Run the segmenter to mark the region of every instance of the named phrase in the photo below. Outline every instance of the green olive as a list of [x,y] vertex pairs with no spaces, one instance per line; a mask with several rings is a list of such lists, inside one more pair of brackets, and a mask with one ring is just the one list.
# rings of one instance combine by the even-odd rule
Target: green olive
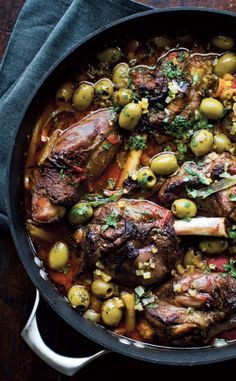
[[73,103],[73,104],[79,111],[83,111],[87,109],[91,104],[93,102],[94,92],[94,86],[88,83],[82,83],[75,91],[72,99]]
[[86,310],[89,306],[90,302],[90,296],[88,292],[84,286],[80,285],[73,285],[69,290],[67,295],[68,299],[72,306],[77,308],[78,310],[82,311]]
[[116,63],[121,59],[122,55],[122,53],[120,49],[116,47],[109,47],[107,48],[106,48],[97,54],[97,57],[99,61],[103,63],[112,64]]
[[191,217],[189,218],[191,218],[195,216],[197,212],[197,208],[196,204],[192,201],[188,199],[182,198],[184,199],[178,199],[174,201],[171,207],[171,210],[173,214],[179,218]]
[[83,315],[89,320],[93,322],[98,323],[100,322],[101,316],[100,314],[96,312],[91,309],[87,309],[85,313]]
[[212,120],[216,120],[222,118],[222,117],[224,113],[224,107],[222,103],[216,99],[212,98],[204,98],[201,103],[200,106],[200,111],[203,115]]
[[118,297],[114,297],[105,301],[102,305],[101,312],[102,319],[105,324],[109,326],[117,326],[120,322],[122,317],[123,311],[122,312],[123,302]]
[[113,294],[113,287],[111,283],[104,282],[102,279],[97,279],[93,281],[91,286],[91,290],[94,295],[102,299],[106,299],[110,298]]
[[115,104],[121,107],[123,107],[129,103],[131,103],[133,99],[133,95],[132,90],[124,88],[122,88],[120,89],[114,93],[114,98],[113,96],[114,102]]
[[204,155],[208,153],[212,150],[213,146],[213,134],[207,130],[203,129],[202,129],[198,131],[193,135],[193,136],[190,143],[190,147],[192,151],[196,156],[200,156]]
[[213,147],[214,151],[215,151],[220,154],[226,151],[230,151],[232,148],[232,144],[229,138],[224,134],[218,134],[214,136],[214,142]]
[[157,180],[155,175],[151,169],[147,167],[143,167],[145,168],[141,168],[138,172],[138,175],[137,180],[141,187],[144,188],[153,188],[155,185]]
[[68,247],[65,243],[61,242],[56,242],[52,247],[49,252],[48,258],[48,262],[51,269],[55,270],[59,270],[63,268],[67,263],[69,258],[69,251]]
[[73,84],[70,82],[66,82],[57,90],[56,95],[56,100],[60,102],[61,101],[65,102],[69,102],[71,100],[73,93]]
[[129,80],[129,66],[125,63],[120,63],[114,68],[112,76],[112,80],[118,89],[122,88],[126,88],[128,84]]
[[166,47],[170,47],[172,43],[172,40],[168,37],[165,35],[162,35],[154,37],[153,42],[157,48],[161,48],[161,49]]
[[132,102],[123,107],[123,108],[120,113],[119,118],[119,126],[124,129],[129,130],[130,130],[136,127],[138,124],[141,118],[142,114],[142,109],[140,105],[140,104]]
[[200,261],[202,259],[202,255],[200,253],[196,255],[194,250],[193,248],[189,248],[184,255],[183,263],[184,267],[185,267],[189,266],[194,265],[194,259],[196,259]]
[[113,94],[113,88],[114,86],[110,79],[104,78],[105,79],[100,79],[95,85],[95,93],[97,97],[103,100],[105,100],[111,98]]
[[227,240],[222,239],[213,237],[209,238],[204,238],[200,241],[199,246],[200,250],[204,253],[211,254],[219,254],[226,250],[228,248],[228,244]]
[[211,41],[214,46],[219,49],[223,51],[227,50],[231,50],[234,46],[234,40],[231,36],[227,36],[220,35],[213,37]]
[[236,72],[236,55],[231,53],[226,53],[219,58],[218,61],[215,66],[214,69],[215,74],[221,77],[228,73],[234,75]]
[[93,209],[89,202],[83,201],[76,203],[72,208],[69,213],[69,221],[72,225],[76,225],[85,223],[89,221],[93,214]]
[[170,153],[165,153],[167,154],[162,154],[158,156],[153,158],[151,161],[151,165],[150,165],[153,172],[158,175],[169,175],[173,173],[178,169],[178,165],[177,160],[175,155]]

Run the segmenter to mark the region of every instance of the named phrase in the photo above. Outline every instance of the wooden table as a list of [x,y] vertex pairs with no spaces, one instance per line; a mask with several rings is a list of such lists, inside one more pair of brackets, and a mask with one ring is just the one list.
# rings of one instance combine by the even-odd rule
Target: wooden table
[[[136,379],[144,380],[151,375],[158,378],[162,375],[163,367],[128,359],[113,353],[97,360],[85,368],[77,375],[71,378],[61,375],[45,364],[28,348],[20,337],[20,333],[28,317],[33,304],[35,291],[34,287],[28,277],[21,264],[9,235],[1,232],[0,246],[0,381],[42,381],[89,380],[94,379],[103,381],[121,379],[133,373]],[[54,349],[63,354],[75,356],[87,350],[87,341],[60,319],[43,301],[40,308],[39,319],[44,339]],[[3,54],[18,14],[25,0],[0,0],[0,59]],[[213,0],[209,1],[201,0],[140,0],[140,2],[158,7],[189,6],[199,6],[223,9],[236,12],[236,0]],[[173,375],[178,378],[183,376],[190,379],[193,375],[193,371],[190,367],[186,369],[165,367],[165,378],[167,379]],[[227,366],[227,375],[234,374],[236,361],[232,361],[225,364],[214,365],[214,371],[224,372]],[[208,367],[194,368],[194,375],[198,377],[203,376]],[[41,324],[46,320],[48,324]]]

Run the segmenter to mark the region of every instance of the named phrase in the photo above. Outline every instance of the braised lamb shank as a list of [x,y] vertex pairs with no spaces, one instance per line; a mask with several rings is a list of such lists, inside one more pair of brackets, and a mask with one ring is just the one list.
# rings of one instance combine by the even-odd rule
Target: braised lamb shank
[[[212,182],[222,180],[222,175],[226,174],[226,176],[234,176],[236,173],[236,157],[228,153],[224,153],[220,155],[214,154],[214,157],[210,156],[201,166],[193,162],[187,162],[179,169],[178,173],[165,181],[158,192],[158,201],[161,205],[170,206],[174,200],[183,197],[188,197],[187,190],[190,189],[200,189],[205,187],[206,180],[211,180]],[[236,185],[224,190],[219,191],[203,199],[199,198],[194,199],[199,209],[207,215],[225,217],[235,220],[236,216],[235,203],[229,200],[229,194],[236,194]]]
[[173,225],[173,218],[170,211],[157,205],[151,201],[131,200],[122,199],[117,202],[112,202],[96,210],[92,220],[84,229],[80,228],[75,234],[75,238],[83,253],[85,268],[95,268],[96,261],[100,260],[105,267],[105,271],[120,283],[131,285],[142,284],[147,285],[161,282],[181,258],[180,241],[175,232]]
[[[57,220],[60,216],[60,205],[70,205],[76,202],[83,191],[83,186],[86,181],[91,178],[95,179],[101,175],[114,156],[120,144],[120,138],[115,127],[116,113],[111,109],[106,109],[101,111],[95,112],[63,131],[54,143],[50,152],[44,162],[37,170],[35,185],[32,198],[32,216],[35,221],[43,223]],[[104,149],[104,143],[109,144],[109,149]],[[99,154],[99,162],[97,159]]]
[[166,342],[170,342],[179,345],[186,345],[200,343],[206,343],[216,335],[225,330],[236,326],[236,319],[234,315],[236,308],[236,279],[230,275],[214,272],[211,273],[197,270],[192,273],[181,275],[162,285],[156,292],[157,300],[157,306],[146,307],[146,317],[154,328],[157,335]]

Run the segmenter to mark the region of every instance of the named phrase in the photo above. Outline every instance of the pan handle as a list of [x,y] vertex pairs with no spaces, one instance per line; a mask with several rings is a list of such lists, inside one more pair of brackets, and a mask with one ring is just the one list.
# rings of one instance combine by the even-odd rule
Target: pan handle
[[22,338],[35,353],[39,357],[49,365],[58,371],[68,376],[72,376],[90,362],[103,355],[110,352],[107,350],[102,350],[93,355],[88,357],[74,358],[65,356],[58,354],[49,348],[45,343],[42,338],[38,329],[36,314],[40,299],[40,296],[38,290],[36,290],[36,296],[34,305],[30,316],[24,328],[21,333]]

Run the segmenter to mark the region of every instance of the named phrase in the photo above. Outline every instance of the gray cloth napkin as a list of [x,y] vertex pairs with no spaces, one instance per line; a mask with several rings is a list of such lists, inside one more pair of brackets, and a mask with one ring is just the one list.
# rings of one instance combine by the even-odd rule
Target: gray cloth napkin
[[150,8],[129,0],[27,0],[19,16],[17,21],[0,68],[0,186],[0,218],[3,226],[5,221],[2,214],[6,209],[5,196],[6,192],[5,188],[6,176],[5,171],[9,147],[19,122],[21,113],[28,98],[41,78],[54,63],[80,40],[101,27],[115,20],[132,14],[150,9]]

